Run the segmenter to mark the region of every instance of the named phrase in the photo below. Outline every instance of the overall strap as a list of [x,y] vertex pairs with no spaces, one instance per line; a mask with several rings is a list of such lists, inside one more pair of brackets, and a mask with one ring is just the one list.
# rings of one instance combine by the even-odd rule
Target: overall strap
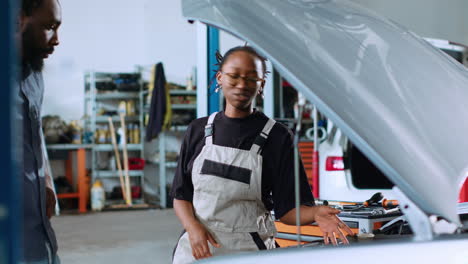
[[256,137],[254,142],[251,148],[251,151],[256,152],[254,153],[260,154],[265,143],[266,143],[268,136],[276,121],[272,119],[269,119],[265,125],[261,133]]
[[211,114],[208,119],[207,124],[205,127],[205,145],[212,145],[213,139],[212,141],[213,129],[213,125],[214,119],[215,117],[218,112],[215,112]]

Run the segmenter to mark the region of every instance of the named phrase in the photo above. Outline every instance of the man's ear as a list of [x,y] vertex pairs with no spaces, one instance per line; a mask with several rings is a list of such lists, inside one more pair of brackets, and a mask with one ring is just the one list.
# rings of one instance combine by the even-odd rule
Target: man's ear
[[26,15],[23,11],[21,11],[18,17],[17,22],[17,30],[19,33],[23,33],[25,31],[27,23],[28,25],[30,18],[30,17]]
[[266,81],[264,78],[261,82],[260,87],[262,91],[263,91]]

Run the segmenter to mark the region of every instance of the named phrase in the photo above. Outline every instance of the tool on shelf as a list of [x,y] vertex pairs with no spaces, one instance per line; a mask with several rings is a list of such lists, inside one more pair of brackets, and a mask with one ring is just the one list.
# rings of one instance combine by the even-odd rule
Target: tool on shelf
[[113,124],[112,117],[109,117],[108,120],[110,129],[111,139],[115,154],[115,161],[117,165],[122,193],[124,200],[127,201],[126,196],[127,198],[126,191],[126,187],[123,176],[122,169],[118,147],[115,134],[115,129]]
[[[128,159],[127,144],[126,140],[122,140],[122,146],[123,158],[124,166],[125,178],[126,196],[125,194],[126,199],[125,200],[127,205],[131,206],[132,204],[131,192],[130,187],[129,170],[128,163]],[[125,139],[127,138],[126,133],[125,117],[125,113],[120,112],[121,127],[123,132],[124,138]]]
[[[104,202],[106,210],[117,204],[124,208],[129,209],[144,202],[144,196],[142,192],[136,199],[133,189],[137,186],[141,186],[144,182],[144,170],[130,170],[129,157],[144,158],[144,146],[142,141],[143,115],[144,83],[141,70],[137,68],[135,72],[125,73],[103,72],[90,71],[85,74],[85,98],[84,102],[85,106],[84,130],[89,133],[88,141],[91,145],[91,171],[92,183],[98,179],[102,181],[109,199]],[[109,191],[114,189],[118,190],[118,196],[111,196]],[[112,117],[113,131],[110,130],[109,116]],[[120,114],[124,114],[124,122],[121,121]],[[112,136],[115,136],[115,143],[112,142]],[[120,161],[120,170],[116,167]],[[119,152],[119,158],[115,153]]]

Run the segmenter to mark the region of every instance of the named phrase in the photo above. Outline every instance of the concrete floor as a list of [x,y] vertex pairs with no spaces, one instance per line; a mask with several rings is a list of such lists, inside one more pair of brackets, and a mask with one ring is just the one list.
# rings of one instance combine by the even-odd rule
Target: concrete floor
[[146,210],[144,211],[127,211],[92,213],[81,215],[64,215],[52,218],[52,224],[56,233],[59,246],[59,255],[63,264],[85,263],[89,264],[126,263],[171,263],[172,252],[175,244],[182,230],[182,226],[175,215],[173,210]]

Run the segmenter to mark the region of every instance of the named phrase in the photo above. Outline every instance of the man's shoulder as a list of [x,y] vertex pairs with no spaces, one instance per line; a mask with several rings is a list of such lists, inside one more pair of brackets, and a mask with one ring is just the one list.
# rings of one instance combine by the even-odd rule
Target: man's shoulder
[[43,82],[43,72],[41,71],[33,71],[30,66],[29,68],[27,65],[21,68],[21,71],[22,81],[33,80],[37,82]]

